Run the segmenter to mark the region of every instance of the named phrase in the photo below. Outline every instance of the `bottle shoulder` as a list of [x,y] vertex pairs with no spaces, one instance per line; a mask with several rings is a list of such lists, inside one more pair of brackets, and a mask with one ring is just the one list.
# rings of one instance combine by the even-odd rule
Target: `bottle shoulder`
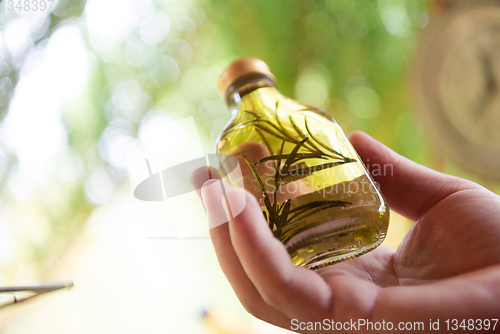
[[240,102],[230,107],[232,114],[237,116],[230,120],[247,121],[254,118],[273,120],[279,117],[297,116],[298,117],[306,111],[310,116],[315,115],[322,117],[326,120],[336,122],[333,116],[323,109],[302,103],[282,94],[274,87],[262,87],[242,97]]
[[217,142],[217,147],[227,152],[233,151],[239,143],[250,141],[268,141],[270,145],[283,142],[292,143],[310,137],[326,138],[330,136],[344,136],[342,131],[333,117],[324,110],[304,104],[282,95],[275,89],[264,88],[251,93],[243,98],[240,103],[231,107],[232,116],[220,135]]

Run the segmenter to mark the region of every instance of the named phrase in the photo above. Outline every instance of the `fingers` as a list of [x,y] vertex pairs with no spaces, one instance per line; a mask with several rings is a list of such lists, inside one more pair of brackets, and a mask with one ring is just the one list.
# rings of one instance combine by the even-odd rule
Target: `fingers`
[[423,214],[440,201],[453,193],[467,189],[481,188],[480,186],[470,181],[440,173],[418,164],[400,155],[361,131],[356,131],[349,136],[350,141],[371,173],[374,178],[380,185],[381,190],[391,209],[414,221],[418,220]]
[[[231,154],[235,155],[238,160],[239,165],[241,169],[241,173],[243,178],[242,183],[237,186],[244,187],[249,191],[257,198],[262,198],[262,190],[251,169],[243,156],[247,158],[250,163],[254,164],[261,159],[270,155],[269,151],[264,145],[257,142],[247,142],[240,145],[233,150]],[[269,162],[256,165],[254,168],[261,178],[264,184],[267,184],[267,179],[273,175],[273,171]]]
[[331,296],[331,290],[324,280],[317,274],[304,268],[296,267],[292,264],[284,245],[277,239],[273,235],[262,215],[260,207],[256,199],[248,192],[242,189],[230,189],[226,192],[230,202],[245,201],[245,208],[240,214],[231,219],[229,224],[232,244],[244,270],[266,303],[281,311],[290,318],[312,319],[311,320],[327,317]]
[[[236,156],[240,167],[243,180],[238,186],[243,187],[255,196],[263,207],[264,203],[262,193],[262,189],[252,170],[248,165],[247,161],[242,157],[245,156],[252,165],[255,171],[259,176],[264,186],[267,187],[268,194],[271,202],[275,201],[273,195],[274,188],[269,186],[275,183],[276,171],[275,161],[270,160],[258,163],[261,159],[271,156],[268,148],[263,144],[256,142],[246,142],[235,148],[231,153]],[[278,203],[313,191],[312,187],[307,181],[301,180],[281,185],[276,194],[276,199]],[[290,172],[293,173],[295,168],[299,168],[300,164],[290,166]]]
[[[226,214],[222,206],[223,192],[221,186],[221,181],[208,179],[208,174],[203,170],[198,170],[193,175],[191,179],[192,183],[198,190],[200,197],[203,197],[205,206],[211,227],[209,231],[216,255],[220,266],[237,297],[248,312],[262,320],[275,324],[284,328],[289,328],[290,324],[290,320],[280,312],[266,304],[244,271],[236,254],[233,248],[230,237],[228,224],[221,223],[221,219],[227,222]],[[217,171],[212,169],[211,174],[214,178],[218,175]],[[200,184],[206,183],[205,187],[196,187]],[[224,190],[229,188],[226,183]]]
[[191,175],[191,183],[195,189],[198,195],[201,199],[201,189],[205,182],[212,179],[216,180],[220,180],[221,176],[218,170],[214,168],[210,167],[202,167],[198,169]]

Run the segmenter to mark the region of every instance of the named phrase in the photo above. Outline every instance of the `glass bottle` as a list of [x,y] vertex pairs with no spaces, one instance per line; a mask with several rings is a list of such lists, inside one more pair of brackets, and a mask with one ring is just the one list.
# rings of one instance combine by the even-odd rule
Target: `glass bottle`
[[389,211],[384,199],[356,152],[335,120],[327,112],[301,103],[281,95],[275,85],[276,80],[266,63],[256,58],[242,58],[230,64],[223,72],[219,81],[219,89],[226,104],[232,112],[232,117],[217,140],[216,149],[223,170],[225,165],[223,155],[231,155],[237,158],[242,172],[239,178],[228,178],[232,187],[243,187],[252,193],[260,203],[264,217],[274,234],[285,246],[294,265],[316,269],[361,255],[377,247],[385,239],[389,218]]

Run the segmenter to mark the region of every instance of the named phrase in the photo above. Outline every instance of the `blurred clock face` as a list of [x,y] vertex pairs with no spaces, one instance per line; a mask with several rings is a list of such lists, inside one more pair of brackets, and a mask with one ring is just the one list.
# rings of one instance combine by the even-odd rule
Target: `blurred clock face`
[[494,146],[500,144],[500,16],[497,25],[478,31],[456,44],[455,50],[450,50],[444,62],[440,82],[443,110],[456,129],[461,132],[464,137],[471,141],[483,142]]
[[425,127],[435,145],[448,157],[465,169],[488,179],[500,180],[500,1],[478,1],[474,0],[447,13],[440,17],[436,16],[423,34],[416,60],[414,78],[417,106]]

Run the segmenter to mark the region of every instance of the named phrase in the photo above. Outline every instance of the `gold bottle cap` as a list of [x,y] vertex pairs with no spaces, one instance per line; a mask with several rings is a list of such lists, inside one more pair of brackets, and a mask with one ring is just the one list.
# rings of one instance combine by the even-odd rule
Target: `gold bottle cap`
[[268,65],[263,61],[259,59],[250,57],[245,57],[234,61],[225,68],[222,73],[219,79],[218,86],[219,91],[223,97],[227,90],[237,79],[246,74],[253,73],[259,73],[268,76],[275,84],[276,80],[271,72]]

